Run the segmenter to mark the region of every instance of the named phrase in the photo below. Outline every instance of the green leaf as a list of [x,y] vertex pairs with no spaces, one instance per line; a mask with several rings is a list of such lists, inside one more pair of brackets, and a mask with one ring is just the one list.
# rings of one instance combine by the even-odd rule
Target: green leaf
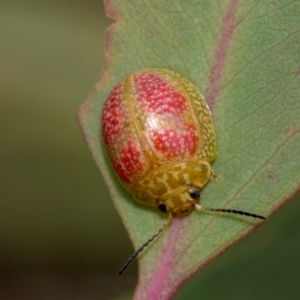
[[[300,184],[300,26],[299,20],[300,3],[296,1],[256,1],[221,0],[217,1],[203,0],[155,0],[141,1],[105,0],[107,13],[117,21],[107,31],[106,62],[101,81],[85,104],[79,109],[78,118],[89,147],[109,189],[115,205],[124,223],[136,249],[164,224],[165,217],[155,209],[145,208],[125,192],[114,175],[101,145],[100,126],[101,108],[110,90],[127,75],[142,68],[168,68],[180,73],[190,79],[204,95],[211,109],[215,123],[218,142],[218,157],[213,166],[218,178],[211,181],[201,194],[201,205],[210,207],[238,209],[270,217],[273,212],[296,193]],[[139,256],[139,280],[135,293],[135,299],[169,299],[186,279],[260,224],[261,221],[241,216],[202,212],[193,212],[189,217],[174,220],[171,226]]]

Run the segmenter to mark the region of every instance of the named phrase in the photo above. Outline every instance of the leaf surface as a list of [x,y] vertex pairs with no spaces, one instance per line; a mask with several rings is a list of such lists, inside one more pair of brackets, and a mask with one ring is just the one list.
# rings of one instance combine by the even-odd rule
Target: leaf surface
[[[110,191],[112,198],[136,249],[158,230],[165,221],[165,216],[156,210],[142,206],[123,190],[109,166],[101,143],[100,128],[100,118],[102,106],[110,90],[127,75],[142,68],[168,68],[180,73],[190,79],[204,95],[211,109],[216,128],[219,155],[213,166],[218,178],[211,181],[201,194],[201,205],[211,207],[237,209],[268,216],[298,191],[300,182],[300,28],[299,21],[300,5],[298,1],[255,1],[221,0],[217,1],[201,0],[143,0],[105,0],[107,14],[117,20],[107,31],[106,62],[101,81],[85,104],[79,109],[78,118],[88,145]],[[139,280],[135,293],[135,299],[169,299],[187,278],[261,223],[257,220],[235,215],[223,215],[205,212],[194,212],[183,220],[176,219],[166,231],[139,256]]]

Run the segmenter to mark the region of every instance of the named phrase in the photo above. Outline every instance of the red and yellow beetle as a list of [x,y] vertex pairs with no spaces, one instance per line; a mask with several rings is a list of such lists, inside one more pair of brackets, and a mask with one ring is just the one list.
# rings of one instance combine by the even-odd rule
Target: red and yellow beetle
[[173,217],[183,217],[189,214],[193,209],[216,211],[240,214],[256,218],[265,219],[265,217],[237,210],[205,208],[197,204],[201,190],[209,181],[213,173],[211,163],[216,159],[217,151],[215,130],[211,114],[203,97],[196,87],[185,77],[173,71],[162,69],[144,69],[128,76],[113,88],[105,102],[102,113],[102,132],[105,148],[112,165],[125,189],[138,201],[146,205],[156,207],[169,215],[168,220],[158,232],[136,251],[119,272],[120,275],[138,254],[167,226],[171,223]]

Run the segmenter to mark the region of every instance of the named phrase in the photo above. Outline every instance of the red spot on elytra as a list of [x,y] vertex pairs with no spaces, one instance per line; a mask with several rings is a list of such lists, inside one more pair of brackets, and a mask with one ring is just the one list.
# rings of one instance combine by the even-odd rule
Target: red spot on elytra
[[144,110],[149,112],[153,112],[157,114],[167,114],[165,113],[176,115],[182,114],[187,108],[186,101],[182,94],[181,94],[168,82],[155,73],[140,73],[142,74],[137,74],[134,78],[135,85],[137,89],[137,95],[138,93],[137,101],[140,102],[140,106]]
[[152,137],[152,141],[154,145],[155,149],[162,153],[164,157],[169,158],[175,157],[183,155],[193,155],[196,151],[198,140],[196,128],[193,124],[189,124],[184,126],[184,128],[180,130],[178,129],[165,129],[158,131],[153,132]]
[[120,150],[119,161],[114,162],[114,167],[116,171],[119,175],[122,180],[126,182],[131,182],[131,178],[132,176],[137,174],[143,167],[142,156],[140,152],[136,146],[132,141],[130,141]]
[[107,145],[113,143],[120,130],[121,130],[124,119],[123,115],[124,115],[122,107],[120,103],[120,96],[122,85],[118,84],[112,91],[104,104],[102,115],[102,129],[104,140]]

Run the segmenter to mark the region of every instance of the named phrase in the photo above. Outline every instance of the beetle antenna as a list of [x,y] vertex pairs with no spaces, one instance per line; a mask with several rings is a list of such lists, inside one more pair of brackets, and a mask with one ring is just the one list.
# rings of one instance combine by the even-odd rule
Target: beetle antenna
[[226,213],[229,213],[243,215],[255,218],[266,220],[267,218],[263,216],[247,212],[233,209],[221,209],[209,208],[203,207],[197,204],[195,204],[195,209],[199,211],[204,211],[202,210],[210,211]]
[[159,236],[162,231],[164,231],[164,229],[170,225],[173,219],[172,215],[170,213],[169,216],[167,220],[161,228],[150,238],[141,246],[133,253],[122,267],[119,271],[118,274],[118,276],[122,275],[123,273],[137,256],[138,256],[139,253],[143,251],[145,247],[146,247],[158,236]]

